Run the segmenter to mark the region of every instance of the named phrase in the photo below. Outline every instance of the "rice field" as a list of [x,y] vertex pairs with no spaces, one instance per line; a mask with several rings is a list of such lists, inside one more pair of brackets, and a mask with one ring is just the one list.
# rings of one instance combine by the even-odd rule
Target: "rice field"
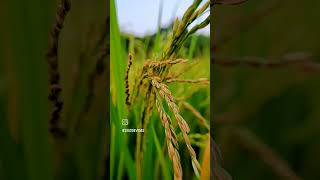
[[[116,2],[112,0],[110,6],[110,49],[110,90],[111,94],[110,101],[111,138],[110,143],[110,179],[128,179],[132,180],[151,179],[210,179],[210,58],[209,37],[198,34],[197,31],[210,24],[210,16],[200,22],[196,22],[198,17],[209,11],[210,2],[198,0],[190,3],[183,16],[175,18],[174,22],[162,32],[160,27],[154,35],[142,37],[137,37],[133,34],[122,32],[117,16]],[[124,129],[137,129],[144,132],[124,132]],[[194,25],[190,26],[193,21]]]
[[[0,129],[0,180],[67,180],[71,179],[88,180],[108,179],[115,180],[184,179],[188,180],[271,179],[319,179],[318,167],[320,147],[319,74],[319,38],[318,11],[320,3],[312,0],[264,0],[258,1],[236,0],[180,0],[175,6],[173,0],[157,0],[157,16],[154,20],[156,30],[143,35],[128,31],[128,27],[121,24],[119,17],[123,12],[129,17],[136,6],[129,7],[129,11],[125,12],[118,8],[117,4],[126,0],[97,1],[83,0],[33,1],[5,0],[0,3]],[[137,0],[138,10],[149,8]],[[172,12],[165,8],[164,3],[172,3]],[[168,24],[160,23],[168,17],[172,18]],[[185,8],[178,8],[182,3],[189,3]],[[146,25],[148,20],[136,18]],[[210,34],[204,30],[210,26]]]

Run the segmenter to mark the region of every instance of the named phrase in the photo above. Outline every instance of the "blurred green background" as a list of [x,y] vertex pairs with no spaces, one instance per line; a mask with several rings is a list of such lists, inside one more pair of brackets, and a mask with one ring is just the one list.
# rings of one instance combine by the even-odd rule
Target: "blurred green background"
[[93,71],[99,51],[96,47],[101,35],[106,27],[106,22],[108,11],[107,1],[101,0],[97,1],[81,0],[71,2],[71,10],[67,17],[60,37],[58,53],[60,75],[62,90],[61,98],[64,103],[61,120],[63,128],[68,132],[72,132],[78,122],[77,132],[65,139],[53,139],[48,131],[48,127],[51,105],[47,98],[49,93],[48,66],[45,56],[48,46],[48,37],[55,18],[57,4],[61,1],[25,1],[12,0],[0,2],[0,17],[1,23],[0,40],[0,179],[4,180],[19,179],[37,180],[62,179],[101,179],[105,173],[106,142],[105,137],[107,117],[107,72],[95,81],[96,86],[91,107],[86,117],[78,117],[84,105],[85,98],[88,93],[88,82],[89,73]]
[[[319,179],[320,140],[320,75],[319,66],[315,72],[304,70],[300,65],[278,68],[259,68],[240,66],[227,67],[214,64],[212,69],[214,86],[213,92],[214,104],[214,118],[212,123],[215,130],[216,140],[220,147],[224,160],[224,167],[236,180],[263,179],[290,179],[282,175],[289,173],[286,169],[275,174],[278,163],[263,163],[271,159],[266,152],[273,151],[276,156],[283,159],[293,172],[302,179]],[[319,53],[319,34],[320,28],[317,14],[320,6],[320,2],[309,0],[304,1],[290,0],[279,1],[275,0],[267,0],[253,1],[249,0],[243,4],[235,6],[215,6],[213,10],[213,40],[212,45],[217,47],[211,51],[213,57],[235,58],[240,57],[260,57],[268,59],[280,60],[286,54],[300,52],[311,54],[314,61],[318,63]]]

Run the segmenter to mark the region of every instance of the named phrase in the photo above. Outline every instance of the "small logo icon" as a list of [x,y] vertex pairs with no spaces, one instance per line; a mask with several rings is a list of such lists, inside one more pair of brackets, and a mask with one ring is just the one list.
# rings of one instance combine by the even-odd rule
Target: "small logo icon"
[[122,119],[122,125],[127,126],[128,124],[128,119]]

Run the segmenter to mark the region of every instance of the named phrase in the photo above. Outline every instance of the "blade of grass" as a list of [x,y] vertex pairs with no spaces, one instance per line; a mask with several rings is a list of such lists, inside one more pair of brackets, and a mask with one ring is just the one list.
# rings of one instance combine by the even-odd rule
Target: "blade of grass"
[[160,165],[161,163],[162,168],[161,168],[163,172],[164,179],[170,180],[171,179],[168,171],[167,166],[162,150],[161,146],[157,137],[156,131],[155,130],[153,126],[152,127],[152,133],[153,135],[156,148],[158,157],[159,157]]
[[115,126],[114,124],[110,122],[111,126],[111,131],[110,136],[111,134],[110,149],[110,173],[109,178],[112,179],[113,179],[113,175],[115,163],[116,153],[116,142],[118,142],[114,140],[115,134]]
[[2,172],[0,174],[0,178],[5,179],[23,179],[24,176],[25,178],[25,170],[23,166],[24,165],[23,156],[23,155],[20,148],[19,147],[14,141],[10,134],[8,126],[8,123],[6,123],[7,116],[5,112],[5,101],[2,97],[1,99],[2,93],[0,96],[0,125],[1,129],[0,134],[0,167]]
[[191,39],[190,50],[189,48],[188,59],[191,60],[194,56],[194,55],[197,43],[198,37],[197,35],[193,35]]
[[[19,91],[16,87],[16,83],[12,83],[12,80],[15,80],[15,72],[12,67],[13,63],[11,61],[12,51],[10,38],[7,33],[11,31],[5,28],[1,28],[0,33],[0,39],[4,40],[0,44],[0,59],[4,60],[0,62],[0,67],[0,128],[1,126],[0,135],[0,179],[23,179],[26,175],[26,170],[24,165],[25,163],[21,145],[17,144],[15,141],[17,138],[18,133],[15,131],[18,130],[16,120],[9,112],[16,112],[15,100],[11,97],[16,97],[17,92]],[[12,20],[10,19],[1,19],[3,17],[8,13],[7,4],[3,4],[0,7],[0,19],[3,20],[7,25],[6,20]],[[12,130],[13,126],[15,130],[13,132]],[[11,122],[15,120],[15,123]]]
[[151,39],[148,35],[146,38],[145,36],[144,47],[145,52],[144,55],[143,53],[144,57],[145,60],[145,56],[149,55],[148,54],[148,50],[150,47],[149,48],[150,44],[150,41]]
[[129,53],[133,55],[134,56],[135,42],[135,36],[134,35],[130,35],[129,38]]
[[[115,132],[111,132],[115,134],[115,135],[112,140],[113,141],[117,141],[118,143],[113,144],[118,146],[116,147],[111,147],[111,149],[115,149],[116,150],[118,149],[119,150],[115,152],[120,154],[122,151],[124,154],[124,160],[125,164],[130,180],[135,180],[136,178],[136,168],[134,164],[134,162],[130,153],[127,145],[124,138],[126,137],[122,134],[119,117],[115,106],[111,101],[110,105],[111,119],[112,126],[113,124],[115,127]],[[114,154],[111,154],[111,170],[115,170],[114,165],[115,165],[115,161],[116,160],[112,159]],[[116,179],[115,176],[109,179]],[[113,176],[113,172],[112,175]]]
[[[126,61],[122,47],[120,33],[117,19],[116,6],[114,0],[111,0],[110,5],[110,49],[110,53],[111,67],[113,74],[111,81],[115,83],[115,87],[116,91],[112,91],[111,94],[115,93],[116,101],[116,109],[111,101],[111,109],[112,114],[111,116],[111,120],[115,125],[115,137],[111,140],[119,141],[119,147],[123,148],[121,150],[116,152],[124,153],[124,165],[129,175],[129,178],[133,180],[136,179],[136,169],[128,148],[126,142],[126,138],[121,131],[120,120],[127,117],[127,112],[125,106],[125,85],[123,82],[123,77],[125,77]],[[118,171],[118,177],[116,178],[121,178],[122,172],[123,164],[120,160]],[[114,164],[111,164],[113,170],[114,168]],[[111,163],[114,163],[113,159]]]
[[[143,171],[143,179],[150,179],[150,177],[153,177],[157,175],[155,173],[157,166],[155,165],[157,161],[157,158],[154,158],[156,154],[155,144],[154,140],[153,135],[147,135],[146,140],[146,146],[144,150],[143,157],[142,169],[144,169],[144,167],[154,167],[153,171]],[[147,130],[144,131],[152,132],[152,127],[153,127],[155,123],[153,122],[157,122],[157,115],[156,117],[154,113],[153,114],[150,120],[150,123]]]
[[203,155],[201,168],[202,172],[201,170],[201,175],[200,180],[206,180],[210,179],[210,138],[208,138],[206,147]]
[[12,31],[11,32],[13,55],[13,62],[16,67],[17,79],[20,83],[19,87],[20,89],[19,100],[21,135],[22,145],[26,161],[25,166],[27,170],[26,175],[23,179],[40,179],[53,180],[52,156],[51,147],[49,143],[48,122],[48,113],[47,84],[48,80],[47,75],[47,67],[45,62],[44,53],[47,47],[47,43],[48,30],[50,26],[49,15],[52,11],[47,7],[53,7],[47,1],[27,2],[22,2],[18,0],[9,1],[8,8],[14,11],[8,11],[7,17],[12,17],[8,25]]
[[[154,167],[155,158],[154,153],[154,140],[153,136],[147,136],[146,149],[144,150],[142,168],[144,167],[148,168],[149,167]],[[152,177],[154,171],[150,170],[141,172],[143,173],[142,179],[147,179],[151,177]],[[153,125],[150,125],[148,131],[150,131],[150,127]]]
[[112,92],[116,94],[116,101],[118,113],[120,118],[125,118],[126,114],[125,107],[125,99],[124,95],[125,89],[125,84],[123,83],[123,79],[125,76],[126,62],[127,64],[126,59],[124,55],[124,50],[122,49],[120,33],[117,18],[116,8],[114,0],[111,0],[110,9],[110,53],[111,67],[113,71],[113,75],[111,80],[116,83],[116,87],[114,88],[117,90]]
[[[106,99],[105,94],[104,96],[100,90],[100,93],[96,96],[100,97],[95,100],[93,106],[93,110],[89,116],[91,121],[85,121],[83,127],[81,131],[82,132],[79,136],[76,143],[76,159],[78,163],[79,172],[81,179],[86,180],[99,179],[99,175],[101,170],[101,166],[103,163],[103,149],[105,133],[106,114],[105,113],[106,104],[105,103]],[[102,90],[106,88],[104,84],[103,87],[97,89]],[[102,84],[100,81],[100,87]]]
[[120,164],[118,165],[119,167],[117,175],[117,180],[121,180],[123,176],[123,167],[122,169],[123,165],[124,158],[124,154],[121,150],[120,154],[120,158],[118,163]]

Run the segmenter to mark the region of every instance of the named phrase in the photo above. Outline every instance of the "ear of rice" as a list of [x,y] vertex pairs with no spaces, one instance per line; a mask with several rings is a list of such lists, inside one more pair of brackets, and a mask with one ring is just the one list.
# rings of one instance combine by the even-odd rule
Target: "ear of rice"
[[190,155],[191,156],[192,164],[194,171],[197,177],[199,177],[199,172],[201,168],[199,163],[196,157],[196,154],[193,148],[192,148],[190,140],[187,134],[189,133],[190,129],[187,123],[180,114],[178,106],[175,104],[174,99],[172,94],[168,88],[168,86],[164,84],[159,81],[160,77],[151,77],[151,83],[156,89],[159,93],[162,98],[166,101],[169,107],[173,113],[177,121],[182,133]]
[[127,105],[131,105],[130,100],[130,96],[129,81],[129,72],[132,65],[133,58],[131,54],[129,54],[128,57],[128,61],[125,77],[125,89],[126,99],[126,103]]
[[169,116],[167,115],[162,106],[161,102],[158,97],[156,100],[156,104],[159,115],[162,122],[162,124],[165,129],[166,140],[167,144],[169,157],[171,160],[173,164],[174,174],[175,179],[179,180],[182,179],[182,174],[183,174],[181,165],[180,161],[180,157],[178,151],[177,152],[178,147],[177,138],[173,128],[171,125],[171,121]]

